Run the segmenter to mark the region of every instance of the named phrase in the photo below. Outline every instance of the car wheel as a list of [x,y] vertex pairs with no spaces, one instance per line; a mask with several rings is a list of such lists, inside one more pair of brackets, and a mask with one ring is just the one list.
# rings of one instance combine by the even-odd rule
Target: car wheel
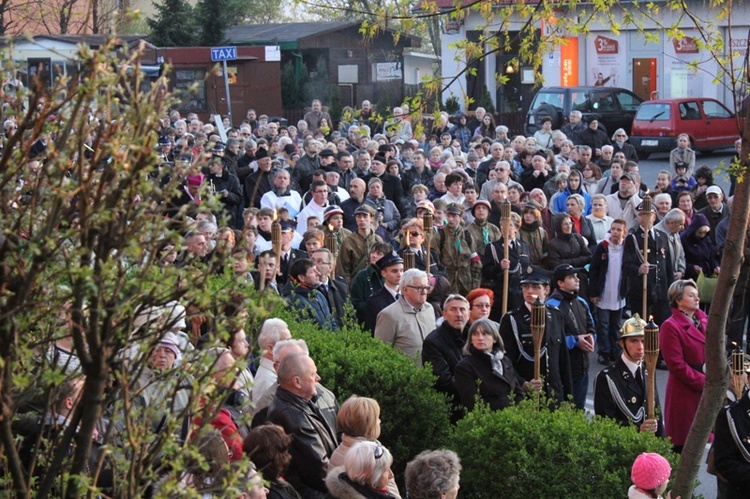
[[552,129],[555,130],[559,129],[562,125],[562,120],[559,111],[552,105],[547,103],[543,103],[533,111],[535,118],[535,122],[541,129],[541,119],[546,116],[550,116],[552,119]]

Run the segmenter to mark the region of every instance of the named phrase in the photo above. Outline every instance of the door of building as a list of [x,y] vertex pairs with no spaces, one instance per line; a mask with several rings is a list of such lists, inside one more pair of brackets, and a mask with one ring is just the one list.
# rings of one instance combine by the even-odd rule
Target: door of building
[[633,79],[632,88],[634,93],[643,99],[648,100],[655,98],[655,93],[657,89],[657,58],[633,58]]

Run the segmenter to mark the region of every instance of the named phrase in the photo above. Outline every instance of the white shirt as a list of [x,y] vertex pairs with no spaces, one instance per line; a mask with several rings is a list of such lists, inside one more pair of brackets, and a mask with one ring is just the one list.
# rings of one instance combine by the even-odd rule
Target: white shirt
[[296,232],[303,234],[307,231],[307,219],[311,216],[317,216],[322,224],[325,209],[329,206],[327,202],[324,206],[320,206],[313,200],[300,212],[297,218],[297,227]]
[[286,208],[289,212],[290,217],[296,218],[300,211],[302,199],[299,193],[294,190],[289,190],[288,195],[279,197],[273,190],[265,193],[262,197],[260,203],[260,208],[267,208],[275,210],[282,208]]
[[610,242],[608,248],[608,264],[604,287],[601,297],[601,301],[595,305],[600,309],[613,311],[622,309],[625,305],[625,299],[619,299],[620,283],[622,276],[622,269],[624,248],[624,244],[615,245]]

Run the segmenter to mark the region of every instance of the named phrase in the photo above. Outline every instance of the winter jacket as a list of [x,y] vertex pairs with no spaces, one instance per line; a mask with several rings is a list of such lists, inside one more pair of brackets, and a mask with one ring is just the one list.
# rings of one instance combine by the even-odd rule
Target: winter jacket
[[689,226],[683,232],[680,237],[685,254],[685,261],[686,265],[685,274],[685,278],[690,279],[697,279],[699,272],[696,271],[694,267],[699,266],[705,276],[709,276],[713,275],[714,269],[720,265],[716,257],[714,243],[708,235],[702,238],[698,238],[695,233],[701,227],[710,225],[707,219],[702,213],[697,213],[693,218]]

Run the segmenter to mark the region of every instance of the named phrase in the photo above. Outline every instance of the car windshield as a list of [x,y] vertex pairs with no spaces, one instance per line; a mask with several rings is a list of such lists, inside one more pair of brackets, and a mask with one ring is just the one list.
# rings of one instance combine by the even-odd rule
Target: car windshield
[[642,104],[635,116],[634,120],[661,121],[670,119],[670,108],[669,104],[659,104],[655,103],[653,104]]
[[558,92],[549,92],[542,91],[538,92],[530,109],[535,109],[544,103],[546,103],[554,107],[558,110],[562,111],[564,102],[564,93]]

